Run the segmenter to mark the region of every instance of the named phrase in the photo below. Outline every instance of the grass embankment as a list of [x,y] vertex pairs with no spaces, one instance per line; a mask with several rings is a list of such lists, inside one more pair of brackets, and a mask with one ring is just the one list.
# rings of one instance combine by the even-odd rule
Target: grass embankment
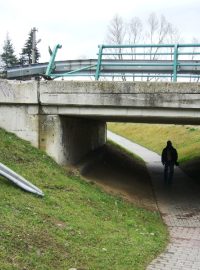
[[199,177],[200,169],[200,126],[169,125],[143,124],[123,123],[109,123],[108,128],[112,131],[133,141],[139,144],[144,146],[149,149],[154,151],[161,155],[163,149],[166,145],[166,140],[171,140],[174,146],[178,151],[180,164],[187,173],[197,179]]
[[165,246],[167,239],[166,228],[162,223],[158,213],[145,210],[123,201],[117,197],[106,194],[94,185],[87,183],[74,173],[69,174],[44,153],[34,148],[28,143],[0,129],[0,161],[23,176],[43,190],[46,195],[42,198],[26,192],[13,185],[2,177],[0,177],[0,254],[0,269],[5,270],[11,269],[46,270],[56,269],[60,270],[74,268],[78,269],[105,270],[113,269],[118,270],[143,269]]

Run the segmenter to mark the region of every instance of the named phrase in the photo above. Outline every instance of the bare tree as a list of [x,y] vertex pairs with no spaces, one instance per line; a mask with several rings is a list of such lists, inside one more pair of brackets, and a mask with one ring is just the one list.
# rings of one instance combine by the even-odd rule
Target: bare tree
[[[199,53],[200,48],[198,47],[193,47],[192,50],[192,55],[191,60],[194,61],[197,55],[196,54],[196,53]],[[199,44],[199,40],[197,38],[193,37],[192,42],[194,44]],[[190,78],[190,82],[193,81],[199,82],[199,78],[200,80],[199,76],[195,78],[192,80],[192,75]],[[199,58],[199,54],[198,54],[198,58]]]
[[[169,22],[169,27],[167,39],[167,43],[172,44],[177,44],[181,42],[181,38],[180,34],[178,30],[175,26],[170,23]],[[174,48],[170,48],[171,55],[170,60],[173,60],[173,52]]]
[[158,29],[159,22],[157,17],[155,13],[151,13],[149,16],[149,17],[147,21],[147,25],[148,29],[146,33],[147,39],[148,39],[150,44],[156,43],[154,42],[156,34],[156,33]]
[[[111,21],[109,26],[108,27],[107,31],[106,42],[111,45],[121,45],[123,44],[125,40],[126,30],[126,26],[123,20],[120,16],[116,14]],[[113,51],[111,51],[115,54],[114,57],[116,59],[122,60],[123,59],[122,54],[122,49],[120,48],[118,48]],[[125,78],[126,77],[122,76],[122,80],[125,80]],[[113,78],[114,80],[114,77]]]
[[[165,42],[167,42],[167,38],[170,30],[170,23],[166,20],[165,16],[161,15],[160,20],[155,13],[151,13],[148,19],[147,23],[147,27],[148,29],[146,33],[147,40],[148,42],[146,43],[155,44],[162,44]],[[152,60],[156,59],[156,53],[158,52],[159,48],[158,46],[157,48],[153,50],[151,47],[150,51],[151,55],[150,56],[150,60]]]
[[111,21],[109,27],[108,25],[106,40],[109,43],[107,44],[120,45],[124,43],[124,42],[126,31],[126,27],[123,21],[122,17],[121,17],[117,14],[116,14]]
[[[192,52],[193,53],[192,56],[192,60],[195,60],[196,56],[196,55],[194,54],[198,52],[200,48],[198,47],[193,47]],[[192,42],[194,44],[199,44],[199,40],[197,38],[193,37]]]
[[161,44],[167,41],[167,37],[169,33],[169,31],[170,23],[166,20],[165,16],[161,15],[159,24],[158,33],[158,44]]
[[[136,17],[133,17],[130,21],[127,26],[127,32],[128,44],[133,45],[138,44],[142,36],[143,26],[141,21],[140,18]],[[130,49],[131,55],[131,60],[136,60],[137,58],[137,53],[136,55],[137,49],[135,47],[131,47]],[[135,75],[133,72],[133,82],[135,79]]]
[[[132,45],[137,44],[139,43],[142,36],[143,26],[141,20],[137,17],[133,17],[128,25],[128,32],[127,30],[128,38],[128,44]],[[136,50],[135,48],[133,49],[132,47],[131,52],[133,53],[132,58],[133,59],[131,60],[136,59],[136,55],[133,54],[137,51]]]
[[[126,26],[123,20],[120,16],[116,14],[111,21],[109,26],[108,27],[106,40],[108,44],[115,45],[121,45],[123,44],[125,40],[126,30]],[[118,59],[122,59],[121,48],[118,49],[114,51],[119,54],[117,56]]]
[[[181,41],[180,35],[176,27],[175,27],[167,20],[165,16],[157,16],[156,13],[151,13],[148,18],[144,27],[140,18],[134,16],[126,25],[123,20],[119,15],[115,15],[108,26],[106,40],[107,44],[119,45],[124,44],[124,41],[130,45],[139,44],[141,40],[144,40],[140,43],[151,44],[155,44],[160,45],[165,43],[168,44],[175,44]],[[173,47],[168,49],[160,47],[147,47],[143,49],[134,47],[129,50],[129,53],[131,49],[131,54],[127,53],[128,49],[112,49],[112,52],[115,53],[115,59],[122,60],[124,59],[129,60],[160,60],[171,60],[172,62],[174,56],[173,51],[174,53]],[[150,80],[150,76],[155,76],[149,73],[147,76],[147,80]],[[158,73],[154,78],[156,81],[159,77]],[[133,74],[133,80],[135,75]]]
[[167,39],[167,43],[174,44],[176,44],[182,41],[180,40],[182,39],[178,30],[175,26],[170,23],[169,22],[169,26]]
[[128,32],[127,30],[128,36],[128,43],[131,44],[135,44],[139,42],[142,35],[143,27],[142,23],[140,19],[141,18],[135,17],[133,17],[128,25]]
[[155,13],[151,13],[147,21],[147,29],[148,27],[147,33],[147,37],[151,45],[152,44],[161,44],[165,42],[166,42],[167,36],[169,32],[170,24],[166,19],[164,15],[160,15],[160,20]]
[[[165,16],[161,15],[159,18],[155,13],[151,13],[148,18],[147,23],[146,39],[147,43],[152,44],[158,44],[158,45],[162,44],[167,43],[167,39],[169,32],[170,27],[170,23],[166,20]],[[152,47],[148,50],[149,56],[149,60],[157,60],[161,59],[161,55],[158,54],[158,51],[161,52],[164,50],[159,46],[154,48]],[[150,80],[149,76],[148,78],[147,76],[147,80]],[[158,76],[159,78],[159,73]]]

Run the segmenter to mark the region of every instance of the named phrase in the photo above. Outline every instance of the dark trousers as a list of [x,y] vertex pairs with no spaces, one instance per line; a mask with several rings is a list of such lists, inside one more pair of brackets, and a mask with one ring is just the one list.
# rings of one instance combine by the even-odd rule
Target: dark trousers
[[170,161],[166,162],[164,166],[165,166],[164,169],[164,180],[166,184],[171,184],[173,179],[174,171],[174,162]]

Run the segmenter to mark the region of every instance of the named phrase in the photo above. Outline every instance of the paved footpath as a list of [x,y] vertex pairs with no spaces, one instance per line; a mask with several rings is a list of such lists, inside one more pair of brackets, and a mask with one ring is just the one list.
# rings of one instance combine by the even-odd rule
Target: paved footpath
[[125,148],[141,157],[145,161],[151,177],[159,210],[160,211],[164,221],[168,225],[170,236],[170,242],[165,251],[150,264],[146,270],[200,270],[200,187],[196,186],[177,166],[175,169],[173,187],[166,187],[163,182],[163,167],[161,163],[161,159],[159,155],[122,137],[108,131],[107,137]]

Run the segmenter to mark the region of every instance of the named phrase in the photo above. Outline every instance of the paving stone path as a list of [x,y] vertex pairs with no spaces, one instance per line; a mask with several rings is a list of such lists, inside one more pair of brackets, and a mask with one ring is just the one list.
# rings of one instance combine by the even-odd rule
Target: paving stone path
[[200,186],[196,186],[177,166],[175,169],[173,187],[166,187],[162,181],[163,175],[163,167],[161,163],[161,159],[159,155],[120,136],[108,131],[108,138],[140,156],[145,161],[151,177],[159,211],[160,211],[164,221],[167,225],[169,229],[170,241],[165,251],[150,264],[146,270],[200,270]]

